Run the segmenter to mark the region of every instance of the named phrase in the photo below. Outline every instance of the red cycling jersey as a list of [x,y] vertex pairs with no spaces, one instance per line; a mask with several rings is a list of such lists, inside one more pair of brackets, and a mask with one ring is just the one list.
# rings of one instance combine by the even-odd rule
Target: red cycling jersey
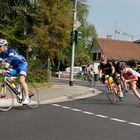
[[129,68],[126,68],[126,71],[122,73],[123,77],[126,79],[132,79],[137,77],[134,72],[133,69]]

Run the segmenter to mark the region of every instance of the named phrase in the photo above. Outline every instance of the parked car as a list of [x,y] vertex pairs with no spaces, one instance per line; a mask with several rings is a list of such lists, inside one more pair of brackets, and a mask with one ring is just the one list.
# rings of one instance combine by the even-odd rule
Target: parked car
[[[57,77],[62,78],[69,78],[70,76],[70,67],[69,67],[64,70],[66,71],[62,71],[56,72]],[[76,66],[74,66],[73,69],[73,75],[75,78],[78,74],[82,72],[82,67]]]

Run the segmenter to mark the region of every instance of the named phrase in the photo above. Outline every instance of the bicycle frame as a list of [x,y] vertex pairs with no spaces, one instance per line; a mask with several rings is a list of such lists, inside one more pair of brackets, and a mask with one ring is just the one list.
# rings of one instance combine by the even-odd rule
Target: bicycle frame
[[108,76],[110,77],[107,77],[106,81],[107,79],[107,83],[105,84],[109,84],[108,85],[111,89],[114,93],[115,92],[116,95],[118,91],[118,88],[115,82],[114,81],[112,76]]
[[9,89],[14,93],[16,94],[14,95],[18,95],[18,91],[13,87],[12,87],[11,83],[6,79],[11,78],[12,80],[12,77],[7,77],[4,73],[4,78],[3,85],[5,85],[6,84]]

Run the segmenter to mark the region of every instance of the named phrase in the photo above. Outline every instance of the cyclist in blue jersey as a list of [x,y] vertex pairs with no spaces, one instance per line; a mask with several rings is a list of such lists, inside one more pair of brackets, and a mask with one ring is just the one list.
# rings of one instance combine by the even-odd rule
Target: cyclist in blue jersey
[[8,43],[7,40],[3,39],[0,39],[0,64],[2,64],[2,60],[6,61],[5,62],[4,68],[8,70],[10,66],[11,67],[12,65],[12,67],[8,73],[9,74],[13,76],[20,74],[19,75],[19,80],[23,87],[25,95],[24,94],[24,99],[22,103],[24,104],[28,104],[30,102],[29,97],[28,90],[28,86],[26,82],[26,77],[28,69],[28,64],[26,60],[23,56],[18,54],[13,48],[8,47]]

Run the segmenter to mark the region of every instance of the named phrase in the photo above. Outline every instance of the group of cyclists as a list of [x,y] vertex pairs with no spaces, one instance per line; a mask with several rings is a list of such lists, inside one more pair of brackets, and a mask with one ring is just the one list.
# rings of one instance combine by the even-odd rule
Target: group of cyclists
[[[115,58],[111,61],[108,60],[106,56],[102,55],[99,60],[100,64],[99,63],[98,69],[99,79],[104,83],[105,83],[109,84],[107,78],[110,75],[117,86],[117,90],[114,90],[115,94],[118,95],[119,99],[122,100],[123,100],[124,95],[123,90],[123,87],[127,93],[128,89],[127,85],[129,85],[129,87],[140,101],[140,94],[137,89],[137,81],[139,76],[140,78],[140,73],[136,72],[136,71],[129,67],[124,63],[122,63],[117,59]],[[23,87],[24,91],[24,97],[23,104],[27,104],[30,102],[28,92],[28,86],[26,82],[26,77],[28,69],[28,64],[25,58],[17,53],[13,48],[9,47],[8,42],[8,41],[4,39],[0,39],[0,63],[1,65],[4,59],[5,62],[4,67],[4,71],[9,74],[12,75],[19,75],[19,80]],[[87,77],[91,74],[94,74],[94,70],[92,66],[89,63],[85,69],[84,74],[86,75],[85,78],[89,78]],[[1,97],[1,98],[5,95],[0,95]]]
[[102,55],[99,60],[100,63],[98,67],[99,78],[103,83],[110,84],[107,78],[110,76],[111,76],[113,81],[117,86],[117,90],[114,89],[115,94],[119,97],[120,100],[123,100],[124,95],[123,91],[128,92],[128,88],[129,86],[129,90],[130,88],[139,100],[140,100],[140,94],[137,89],[137,81],[139,76],[140,78],[140,73],[137,72],[131,68],[126,65],[126,63],[122,62],[121,62],[116,58],[115,58],[112,60],[108,60],[106,56],[104,55]]

